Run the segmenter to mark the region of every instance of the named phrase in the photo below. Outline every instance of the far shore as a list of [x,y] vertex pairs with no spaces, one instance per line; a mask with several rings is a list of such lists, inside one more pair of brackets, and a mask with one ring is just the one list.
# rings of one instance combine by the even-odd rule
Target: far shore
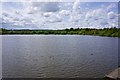
[[20,34],[21,36],[21,34],[30,35],[36,34],[37,35],[42,35],[40,34],[49,35],[89,35],[100,36],[115,37],[120,37],[120,28],[119,28],[113,27],[115,28],[111,28],[97,29],[83,28],[75,28],[74,30],[74,28],[59,30],[31,30],[27,29],[15,30],[16,29],[12,30],[13,29],[10,30],[1,28],[0,30],[0,34],[3,35],[9,35],[7,34],[12,35],[16,35]]

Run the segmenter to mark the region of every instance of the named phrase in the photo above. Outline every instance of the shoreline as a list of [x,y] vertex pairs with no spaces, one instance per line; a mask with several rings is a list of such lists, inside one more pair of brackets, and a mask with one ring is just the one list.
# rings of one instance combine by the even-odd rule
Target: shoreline
[[0,34],[1,36],[6,35],[14,35],[12,36],[19,35],[26,35],[31,36],[29,35],[39,36],[43,36],[41,35],[45,36],[49,35],[53,36],[57,35],[60,36],[64,36],[62,35],[67,36],[88,36],[101,37],[107,37],[116,38],[120,38],[119,36],[106,36],[94,35],[84,35],[74,34],[70,35],[72,34]]
[[120,67],[118,67],[118,68],[114,70],[110,73],[105,76],[106,80],[115,80],[120,79],[120,73],[119,75],[120,69]]
[[23,30],[25,29],[19,30],[9,30],[1,28],[0,31],[0,35],[83,35],[96,36],[111,37],[120,37],[120,28],[111,28],[97,29],[88,29],[90,28],[80,29],[79,28],[73,29],[74,28],[59,30],[28,30],[30,29]]

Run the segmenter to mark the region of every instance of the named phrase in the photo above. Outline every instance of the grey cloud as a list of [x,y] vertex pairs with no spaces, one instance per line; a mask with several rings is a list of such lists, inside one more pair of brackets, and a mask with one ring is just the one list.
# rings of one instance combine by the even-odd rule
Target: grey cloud
[[43,12],[55,12],[59,10],[59,3],[57,2],[34,2],[33,1],[32,6],[37,8],[39,10]]
[[106,20],[102,20],[100,23],[100,25],[104,26],[109,24],[108,23]]
[[11,17],[11,15],[5,12],[3,12],[2,15],[2,17]]
[[73,2],[68,3],[70,2],[63,2],[65,3],[62,2],[60,3],[59,4],[60,10],[68,10],[72,11],[73,3]]
[[108,14],[108,18],[111,19],[115,19],[117,15],[113,12],[109,12]]
[[51,23],[60,22],[62,22],[62,19],[59,17],[55,17],[53,18],[49,18],[47,21]]
[[115,3],[110,4],[107,8],[107,10],[108,12],[116,8],[117,7]]
[[43,15],[46,19],[46,21],[50,23],[61,22],[62,20],[62,18],[58,12],[54,13],[56,12],[44,12]]

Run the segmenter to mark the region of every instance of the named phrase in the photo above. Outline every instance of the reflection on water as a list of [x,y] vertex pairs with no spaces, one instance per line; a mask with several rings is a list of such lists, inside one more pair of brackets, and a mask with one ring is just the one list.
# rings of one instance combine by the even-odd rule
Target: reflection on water
[[81,77],[82,78],[89,77],[93,78],[94,77],[102,77],[106,75],[106,74],[110,72],[118,66],[118,38],[102,37],[89,36],[71,35],[36,35],[38,36],[32,35],[11,35],[13,36],[8,35],[4,35],[2,39],[3,47],[2,45],[3,51],[3,56],[2,54],[3,62],[3,77],[6,78],[45,78],[43,77],[48,78],[54,77],[59,78]]

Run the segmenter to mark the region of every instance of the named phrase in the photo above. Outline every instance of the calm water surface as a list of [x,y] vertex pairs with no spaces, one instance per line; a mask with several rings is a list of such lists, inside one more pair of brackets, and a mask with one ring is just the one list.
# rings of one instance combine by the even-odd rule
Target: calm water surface
[[58,78],[65,78],[78,77],[85,78],[89,77],[94,78],[92,77],[97,77],[99,78],[104,76],[116,68],[117,68],[118,64],[118,38],[106,37],[85,36],[75,35],[3,35],[2,40],[2,64],[3,70],[2,74],[4,78],[45,78],[49,78],[53,77]]

